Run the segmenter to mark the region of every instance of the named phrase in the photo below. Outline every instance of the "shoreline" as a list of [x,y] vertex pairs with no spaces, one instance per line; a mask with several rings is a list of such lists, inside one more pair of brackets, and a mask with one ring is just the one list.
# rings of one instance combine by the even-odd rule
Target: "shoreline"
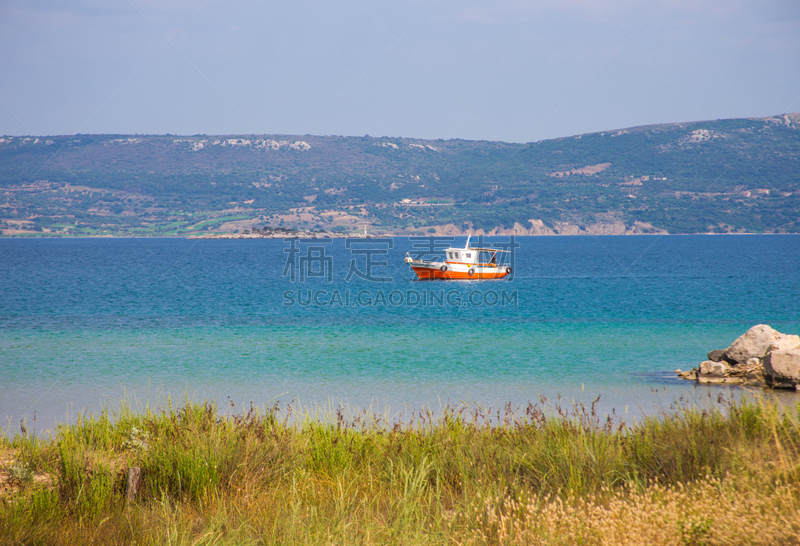
[[[9,235],[0,234],[0,240],[5,239],[189,239],[193,240],[226,239],[264,239],[307,238],[299,233],[310,234],[314,232],[298,230],[298,235],[293,236],[277,235],[272,236],[264,235],[256,236],[230,233],[172,235],[74,235],[29,233]],[[507,237],[512,235],[516,237],[534,237],[538,238],[565,237],[589,238],[604,237],[675,237],[708,236],[722,237],[729,236],[800,236],[800,233],[758,233],[741,233],[637,233],[615,234],[518,234],[482,235],[486,237]],[[477,234],[465,232],[457,235],[413,234],[375,233],[366,235],[359,233],[348,234],[325,232],[324,237],[334,239],[359,238],[392,238],[429,236],[440,237],[465,237],[469,235],[477,236]],[[323,238],[317,234],[308,236],[308,238]]]

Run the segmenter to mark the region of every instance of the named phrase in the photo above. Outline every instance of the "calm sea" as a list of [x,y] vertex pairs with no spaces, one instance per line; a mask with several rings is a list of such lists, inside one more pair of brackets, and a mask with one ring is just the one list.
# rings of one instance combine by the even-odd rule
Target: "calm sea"
[[671,370],[696,366],[710,349],[725,347],[752,325],[764,322],[785,333],[800,333],[800,236],[731,236],[535,237],[485,239],[482,243],[511,249],[512,278],[494,282],[418,282],[403,260],[406,253],[435,255],[448,240],[410,238],[313,241],[140,239],[0,239],[0,415],[5,432],[15,433],[22,418],[40,431],[125,398],[158,406],[167,395],[245,404],[346,404],[390,413],[466,402],[494,408],[546,398],[588,402],[601,394],[601,409],[637,414],[658,412],[680,397],[691,400],[731,392],[676,380]]

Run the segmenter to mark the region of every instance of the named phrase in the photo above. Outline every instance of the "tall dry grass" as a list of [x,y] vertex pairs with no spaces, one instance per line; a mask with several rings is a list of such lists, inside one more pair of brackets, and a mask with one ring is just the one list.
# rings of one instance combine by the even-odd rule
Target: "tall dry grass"
[[[222,412],[212,404],[187,403],[175,409],[169,400],[164,411],[133,411],[126,405],[59,428],[49,440],[22,434],[0,442],[3,490],[0,511],[0,542],[7,544],[770,544],[797,544],[800,533],[800,407],[784,409],[763,401],[744,401],[703,409],[691,406],[632,425],[597,415],[593,407],[549,408],[542,404],[492,413],[476,407],[448,408],[437,417],[420,410],[402,425],[364,411],[335,410],[324,416],[287,407]],[[140,490],[133,503],[125,500],[126,471],[134,465],[143,469]]]

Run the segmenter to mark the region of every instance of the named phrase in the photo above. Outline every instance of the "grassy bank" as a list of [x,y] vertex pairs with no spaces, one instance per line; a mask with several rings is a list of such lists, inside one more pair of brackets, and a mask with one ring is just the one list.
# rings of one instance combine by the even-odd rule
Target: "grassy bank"
[[[403,427],[366,413],[339,411],[326,417],[292,414],[292,408],[220,412],[215,406],[188,403],[178,409],[132,411],[128,408],[81,419],[76,425],[60,427],[50,440],[21,434],[1,442],[2,500],[0,507],[0,544],[730,544],[800,544],[800,406],[781,410],[765,402],[746,401],[704,410],[693,407],[631,425],[596,415],[592,408],[548,409],[537,406],[490,414],[478,408],[452,408],[435,419],[420,411]],[[134,501],[126,501],[127,468],[141,467],[139,490]]]

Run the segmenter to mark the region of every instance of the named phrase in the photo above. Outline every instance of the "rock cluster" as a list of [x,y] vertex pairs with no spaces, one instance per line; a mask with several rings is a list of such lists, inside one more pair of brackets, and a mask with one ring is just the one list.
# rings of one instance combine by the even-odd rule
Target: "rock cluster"
[[676,370],[679,377],[701,383],[718,383],[752,385],[763,385],[775,388],[789,388],[797,390],[800,383],[800,336],[783,334],[766,325],[756,325],[734,341],[727,349],[714,350],[708,353],[708,360],[701,362],[698,367],[686,372]]

